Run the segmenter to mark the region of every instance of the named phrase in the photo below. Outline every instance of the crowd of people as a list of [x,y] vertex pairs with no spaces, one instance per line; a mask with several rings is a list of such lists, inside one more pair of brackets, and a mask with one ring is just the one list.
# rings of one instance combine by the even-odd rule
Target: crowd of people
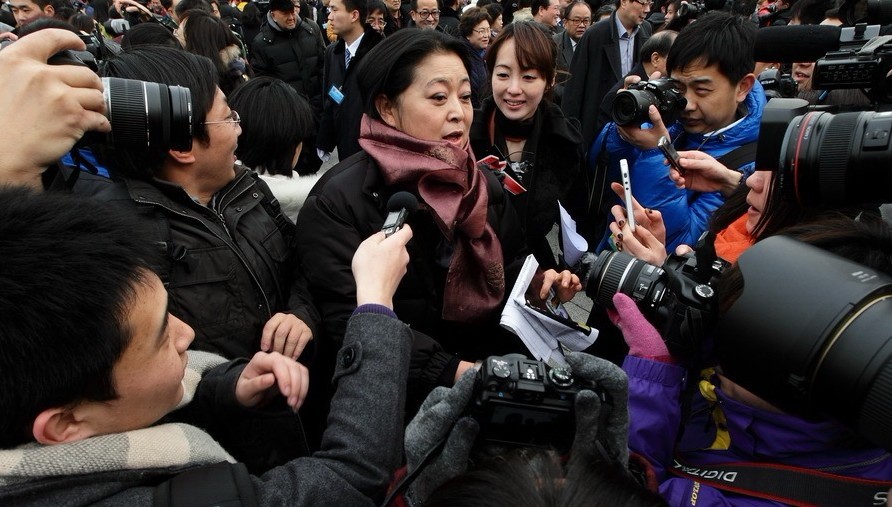
[[[834,418],[785,411],[727,377],[715,350],[723,338],[706,329],[693,358],[667,345],[661,326],[630,294],[617,293],[587,318],[599,339],[584,352],[565,351],[565,362],[580,387],[569,403],[569,451],[481,442],[489,422],[474,410],[491,357],[530,355],[522,340],[499,323],[513,286],[529,257],[539,263],[527,299],[553,306],[592,289],[597,255],[610,250],[660,267],[672,256],[712,250],[729,265],[718,286],[718,320],[745,290],[736,261],[761,240],[783,234],[892,277],[892,229],[873,203],[848,203],[830,210],[791,201],[781,191],[783,173],[755,164],[762,116],[769,102],[758,76],[762,68],[788,70],[800,97],[812,104],[861,110],[876,106],[862,92],[811,90],[814,62],[756,62],[753,55],[759,28],[790,24],[839,24],[839,6],[831,0],[733,1],[720,9],[682,0],[520,0],[516,2],[485,0],[271,0],[267,2],[202,0],[6,0],[0,8],[0,109],[7,114],[0,150],[0,503],[46,505],[136,504],[191,505],[831,505],[845,497],[854,505],[885,505],[892,485],[892,455]],[[140,124],[110,90],[115,78],[161,84],[160,118]],[[674,111],[648,103],[634,121],[614,121],[617,93],[656,82],[678,98]],[[590,247],[574,262],[548,240],[555,228],[566,228],[562,207]],[[392,235],[381,230],[400,209],[391,205],[408,192],[417,201]],[[670,164],[660,142],[675,147],[679,159]],[[531,431],[543,422],[532,419],[515,422]],[[553,382],[528,370],[526,380]]]

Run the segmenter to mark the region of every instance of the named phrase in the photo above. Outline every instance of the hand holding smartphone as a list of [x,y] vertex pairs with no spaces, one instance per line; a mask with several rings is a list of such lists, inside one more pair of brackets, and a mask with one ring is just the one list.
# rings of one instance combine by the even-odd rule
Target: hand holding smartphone
[[667,137],[663,136],[658,140],[658,146],[669,162],[671,166],[677,170],[682,176],[686,173],[680,162],[680,157],[671,142]]
[[636,228],[636,224],[633,211],[633,201],[628,163],[626,159],[620,159],[620,167],[622,183],[624,191],[624,197],[627,220],[631,231],[634,232]]

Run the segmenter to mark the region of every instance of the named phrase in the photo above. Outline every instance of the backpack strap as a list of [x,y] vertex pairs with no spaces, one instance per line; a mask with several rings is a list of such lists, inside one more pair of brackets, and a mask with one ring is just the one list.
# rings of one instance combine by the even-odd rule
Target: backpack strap
[[195,468],[179,474],[161,484],[154,489],[153,505],[157,507],[169,507],[211,505],[234,507],[238,506],[253,507],[258,505],[250,475],[243,463],[222,463]]
[[284,213],[279,202],[275,197],[272,191],[258,173],[251,171],[250,173],[255,182],[255,186],[260,190],[261,198],[261,205],[267,213],[273,220],[285,239],[286,243],[290,249],[294,247],[296,243],[296,226]]
[[686,462],[676,453],[672,469],[667,470],[675,475],[725,491],[795,505],[874,505],[879,493],[885,500],[885,495],[892,485],[891,481],[882,481],[843,476],[806,468],[768,463],[744,462],[737,462],[709,465],[693,465]]
[[736,170],[742,166],[755,160],[757,148],[757,142],[754,141],[740,146],[732,150],[718,158],[718,162],[722,163],[725,167]]

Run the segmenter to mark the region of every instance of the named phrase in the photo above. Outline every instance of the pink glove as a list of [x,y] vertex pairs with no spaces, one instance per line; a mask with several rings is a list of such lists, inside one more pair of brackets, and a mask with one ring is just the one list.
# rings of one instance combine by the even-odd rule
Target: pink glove
[[612,299],[616,310],[608,309],[607,313],[612,322],[622,331],[625,341],[630,348],[629,355],[636,357],[650,359],[663,362],[674,362],[664,342],[659,333],[646,319],[638,308],[636,303],[628,296],[618,292]]

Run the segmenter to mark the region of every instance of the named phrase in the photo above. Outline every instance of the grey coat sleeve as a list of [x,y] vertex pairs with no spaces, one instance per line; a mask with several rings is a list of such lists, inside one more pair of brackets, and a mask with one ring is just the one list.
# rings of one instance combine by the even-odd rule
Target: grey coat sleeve
[[336,388],[320,451],[308,458],[300,458],[272,470],[253,481],[260,505],[374,505],[382,499],[392,473],[400,464],[402,455],[403,417],[406,384],[412,336],[408,326],[393,318],[376,314],[358,314],[350,318],[342,349],[338,353],[334,381]]

